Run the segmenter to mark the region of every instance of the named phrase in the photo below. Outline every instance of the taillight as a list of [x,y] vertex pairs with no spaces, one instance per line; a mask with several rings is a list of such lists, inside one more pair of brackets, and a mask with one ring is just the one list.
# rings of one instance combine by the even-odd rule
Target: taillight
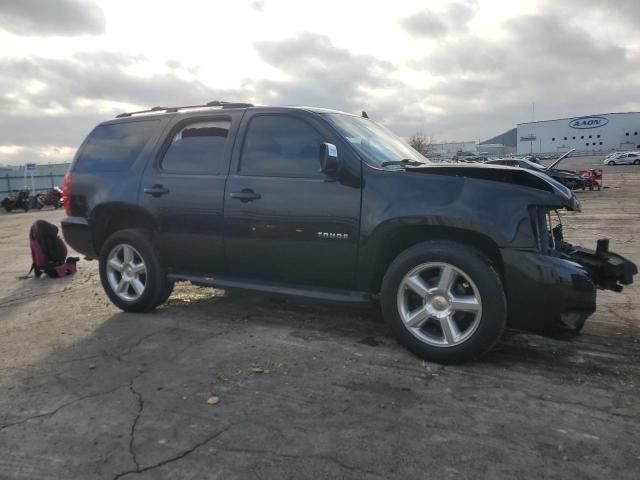
[[64,208],[66,214],[70,216],[71,214],[71,207],[70,194],[71,180],[72,178],[70,170],[64,176],[62,191],[62,201]]

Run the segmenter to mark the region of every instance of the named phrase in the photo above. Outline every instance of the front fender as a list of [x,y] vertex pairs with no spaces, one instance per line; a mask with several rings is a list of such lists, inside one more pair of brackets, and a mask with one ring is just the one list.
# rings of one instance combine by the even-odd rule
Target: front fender
[[443,232],[456,232],[456,239],[467,238],[473,243],[479,236],[498,247],[531,249],[537,246],[529,214],[529,205],[544,205],[560,209],[562,205],[557,196],[549,191],[516,184],[473,178],[428,173],[428,168],[420,171],[402,170],[384,171],[365,168],[363,172],[364,179],[358,265],[359,285],[367,285],[376,274],[377,267],[392,239],[407,229],[420,229],[425,235],[417,241],[429,240],[435,234],[441,239]]

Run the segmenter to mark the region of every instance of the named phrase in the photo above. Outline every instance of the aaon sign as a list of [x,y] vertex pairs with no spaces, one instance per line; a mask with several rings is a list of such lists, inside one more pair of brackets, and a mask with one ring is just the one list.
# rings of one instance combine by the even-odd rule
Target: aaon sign
[[601,127],[608,123],[608,119],[604,117],[598,116],[590,116],[584,117],[576,118],[570,121],[568,125],[572,128],[577,129],[589,129]]

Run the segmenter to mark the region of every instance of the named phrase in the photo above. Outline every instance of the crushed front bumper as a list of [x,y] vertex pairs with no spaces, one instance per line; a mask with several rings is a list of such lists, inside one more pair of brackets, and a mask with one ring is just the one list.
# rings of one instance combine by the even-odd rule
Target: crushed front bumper
[[600,288],[621,291],[623,285],[630,285],[637,270],[636,264],[622,257],[608,251],[608,242],[599,240],[596,251],[574,246],[564,242],[556,244],[556,249],[552,254],[514,249],[502,249],[505,283],[508,306],[508,325],[513,328],[553,335],[565,332],[579,332],[587,318],[596,310],[596,288]]
[[625,285],[629,285],[633,283],[633,276],[637,274],[638,270],[636,264],[621,256],[609,251],[609,239],[598,239],[596,250],[592,250],[581,247],[574,246],[565,242],[559,242],[556,246],[556,250],[559,255],[576,262],[580,264],[588,271],[591,278],[597,287],[615,291],[620,293]]

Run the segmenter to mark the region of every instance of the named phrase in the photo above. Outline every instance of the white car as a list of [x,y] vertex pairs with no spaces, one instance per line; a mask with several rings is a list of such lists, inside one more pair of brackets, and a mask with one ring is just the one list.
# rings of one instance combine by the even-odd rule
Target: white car
[[630,164],[640,165],[640,152],[617,152],[619,153],[612,154],[608,156],[604,159],[603,163],[607,165]]

